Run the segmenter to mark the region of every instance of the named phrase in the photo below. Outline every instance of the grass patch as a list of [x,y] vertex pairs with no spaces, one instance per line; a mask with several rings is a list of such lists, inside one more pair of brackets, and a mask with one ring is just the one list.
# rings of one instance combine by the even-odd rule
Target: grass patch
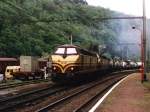
[[143,83],[144,87],[146,87],[149,91],[150,89],[150,81],[145,82]]
[[146,87],[150,92],[150,73],[148,73],[146,74],[147,78],[147,81],[143,82],[144,87]]

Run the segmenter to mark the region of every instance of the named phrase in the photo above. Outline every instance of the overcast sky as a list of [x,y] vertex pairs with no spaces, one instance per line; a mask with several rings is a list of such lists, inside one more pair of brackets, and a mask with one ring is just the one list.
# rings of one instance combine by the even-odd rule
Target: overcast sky
[[[112,10],[118,11],[120,12],[124,12],[124,13],[133,15],[140,16],[142,15],[142,1],[144,0],[85,0],[87,1],[89,5],[99,6],[111,9]],[[146,2],[146,15],[149,19],[150,17],[150,12],[147,11],[150,11],[150,0],[145,0]]]

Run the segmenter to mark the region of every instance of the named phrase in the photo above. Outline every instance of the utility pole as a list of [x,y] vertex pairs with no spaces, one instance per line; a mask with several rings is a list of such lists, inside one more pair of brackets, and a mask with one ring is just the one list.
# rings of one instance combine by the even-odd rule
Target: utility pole
[[70,36],[70,43],[72,46],[72,33]]
[[144,71],[142,78],[142,82],[147,80],[146,76],[146,72],[147,64],[146,66],[147,62],[146,49],[146,19],[145,6],[145,0],[143,0],[143,57],[142,55],[143,59],[144,65],[144,69],[143,73]]

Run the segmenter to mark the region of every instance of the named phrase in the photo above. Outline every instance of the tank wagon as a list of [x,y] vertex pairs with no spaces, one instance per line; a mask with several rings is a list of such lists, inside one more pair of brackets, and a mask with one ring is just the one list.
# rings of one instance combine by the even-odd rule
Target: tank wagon
[[59,45],[51,56],[52,62],[52,80],[59,80],[68,79],[76,77],[81,77],[86,75],[90,73],[93,73],[97,71],[103,71],[109,69],[110,64],[110,60],[108,58],[104,57],[100,57],[97,53],[91,52],[90,52],[87,50],[83,49],[78,46],[72,45],[61,45],[60,47]]

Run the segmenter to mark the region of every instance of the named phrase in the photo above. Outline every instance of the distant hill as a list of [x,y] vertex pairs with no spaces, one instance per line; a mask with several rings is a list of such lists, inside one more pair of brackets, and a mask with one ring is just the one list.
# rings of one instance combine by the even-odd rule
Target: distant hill
[[22,55],[40,55],[40,56],[49,54],[49,53],[53,52],[54,47],[60,44],[70,43],[70,36],[73,35],[73,43],[85,48],[96,51],[99,45],[104,45],[108,47],[106,52],[110,55],[121,55],[122,51],[118,50],[118,45],[117,43],[121,41],[119,37],[123,30],[124,34],[128,28],[134,24],[138,27],[140,25],[138,21],[126,21],[125,26],[122,26],[123,20],[105,20],[107,21],[96,19],[99,18],[110,17],[124,15],[119,13],[105,9],[101,7],[95,7],[89,6],[85,0],[12,0],[3,1],[0,1],[0,56],[14,56],[16,57]]

